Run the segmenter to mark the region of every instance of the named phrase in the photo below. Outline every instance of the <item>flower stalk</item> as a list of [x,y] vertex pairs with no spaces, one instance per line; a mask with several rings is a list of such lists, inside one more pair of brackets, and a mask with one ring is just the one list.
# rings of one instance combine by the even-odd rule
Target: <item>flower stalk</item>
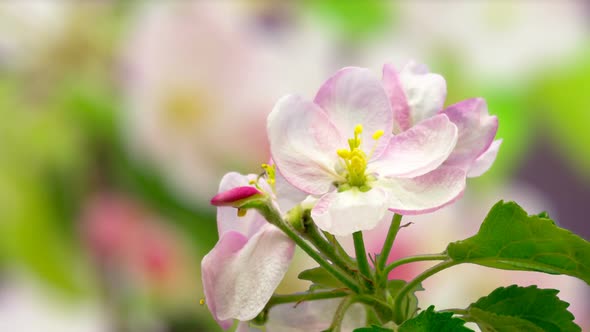
[[256,209],[264,216],[266,220],[278,227],[281,230],[299,246],[303,250],[322,267],[330,273],[347,287],[355,293],[359,293],[359,287],[355,280],[348,275],[343,269],[338,266],[332,264],[322,257],[322,255],[309,245],[297,232],[290,224],[284,222],[279,212],[269,204],[256,206]]

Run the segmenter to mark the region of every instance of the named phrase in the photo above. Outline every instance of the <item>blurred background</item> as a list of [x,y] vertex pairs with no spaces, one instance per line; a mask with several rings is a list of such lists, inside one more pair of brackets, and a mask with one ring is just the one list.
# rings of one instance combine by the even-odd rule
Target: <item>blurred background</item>
[[[200,260],[217,242],[215,209],[208,205],[222,175],[230,170],[256,174],[268,157],[264,120],[279,96],[296,92],[311,99],[324,80],[344,65],[370,67],[378,73],[386,61],[401,67],[409,58],[425,63],[448,80],[447,105],[470,97],[483,96],[500,122],[498,137],[504,140],[496,163],[486,175],[471,180],[463,200],[432,215],[403,219],[416,223],[400,232],[395,254],[442,252],[447,242],[474,235],[489,208],[499,199],[516,200],[532,214],[545,210],[562,226],[590,240],[590,6],[582,1],[335,1],[115,1],[5,0],[0,3],[0,331],[130,331],[220,331],[201,300]],[[495,272],[472,265],[449,270],[426,282],[420,298],[435,305],[463,307],[500,285],[540,283],[543,287],[558,288],[584,330],[590,328],[590,288],[581,280],[530,273]],[[298,270],[311,264],[299,254],[279,292],[303,291],[308,286],[296,280]]]

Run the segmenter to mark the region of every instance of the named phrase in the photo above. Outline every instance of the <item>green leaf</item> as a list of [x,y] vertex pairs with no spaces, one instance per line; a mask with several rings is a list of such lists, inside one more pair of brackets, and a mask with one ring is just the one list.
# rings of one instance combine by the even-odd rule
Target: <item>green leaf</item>
[[392,329],[380,327],[376,325],[371,325],[371,327],[367,327],[359,328],[355,329],[353,332],[393,332],[393,330]]
[[527,216],[526,212],[514,202],[505,203],[501,200],[493,207],[484,221],[478,233],[474,236],[465,240],[452,243],[447,247],[447,254],[455,261],[459,263],[472,263],[500,269],[537,271],[553,274],[564,274],[580,278],[590,285],[590,243],[569,231],[556,226],[552,220],[539,215]]
[[489,295],[480,299],[468,307],[468,316],[479,325],[483,331],[507,332],[530,331],[564,331],[581,331],[580,327],[573,322],[574,316],[566,308],[570,305],[556,297],[559,291],[552,289],[540,289],[536,286],[522,287],[513,285],[508,287],[501,287],[495,290]]
[[[415,288],[407,294],[402,300],[400,304],[402,308],[402,314],[406,317],[410,318],[415,316],[418,310],[418,300],[414,293],[417,291],[421,291],[424,290],[420,284]],[[402,280],[389,280],[387,286],[387,287],[391,296],[390,299],[393,299],[399,292],[407,283],[406,281]]]
[[345,288],[346,286],[337,279],[331,274],[321,267],[314,268],[302,271],[297,277],[302,280],[307,280],[312,282],[315,284],[311,286],[313,287],[320,288],[324,287],[331,288]]
[[452,317],[454,313],[440,313],[434,311],[434,306],[430,306],[426,311],[422,311],[418,316],[403,323],[399,328],[399,332],[428,332],[432,331],[443,332],[467,332],[472,330],[464,326],[465,322],[461,319]]

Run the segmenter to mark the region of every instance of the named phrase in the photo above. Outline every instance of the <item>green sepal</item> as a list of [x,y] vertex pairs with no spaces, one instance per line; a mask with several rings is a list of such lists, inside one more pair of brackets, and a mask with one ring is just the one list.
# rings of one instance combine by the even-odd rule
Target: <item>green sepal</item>
[[313,282],[312,287],[317,289],[322,288],[337,288],[335,289],[343,288],[347,287],[322,267],[317,267],[311,269],[305,270],[298,274],[298,278],[302,280],[307,280]]
[[[401,308],[399,310],[393,309],[402,317],[395,317],[394,321],[404,321],[413,317],[417,314],[418,308],[418,300],[414,292],[425,290],[419,283],[418,285],[404,296],[400,303]],[[387,284],[387,289],[390,296],[386,296],[386,299],[389,305],[393,307],[393,300],[399,292],[407,283],[406,281],[402,280],[389,280]]]

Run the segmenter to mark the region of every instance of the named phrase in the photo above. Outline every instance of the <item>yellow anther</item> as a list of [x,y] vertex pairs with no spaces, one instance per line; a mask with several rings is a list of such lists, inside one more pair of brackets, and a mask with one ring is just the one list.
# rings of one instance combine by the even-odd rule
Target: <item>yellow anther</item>
[[372,138],[375,140],[377,140],[383,136],[384,132],[383,130],[378,130],[373,134]]
[[361,124],[357,124],[354,129],[355,138],[362,133],[363,129],[363,126]]
[[351,158],[351,166],[355,172],[355,173],[357,172],[364,171],[364,167],[365,165],[364,161],[361,157],[357,156],[355,156]]
[[240,217],[244,217],[246,215],[247,211],[247,209],[238,208],[237,211],[237,216]]
[[205,298],[201,298],[199,301],[199,303],[200,305],[204,305],[205,303]]
[[350,151],[346,149],[338,149],[337,152],[338,156],[346,160],[349,159],[350,155]]

